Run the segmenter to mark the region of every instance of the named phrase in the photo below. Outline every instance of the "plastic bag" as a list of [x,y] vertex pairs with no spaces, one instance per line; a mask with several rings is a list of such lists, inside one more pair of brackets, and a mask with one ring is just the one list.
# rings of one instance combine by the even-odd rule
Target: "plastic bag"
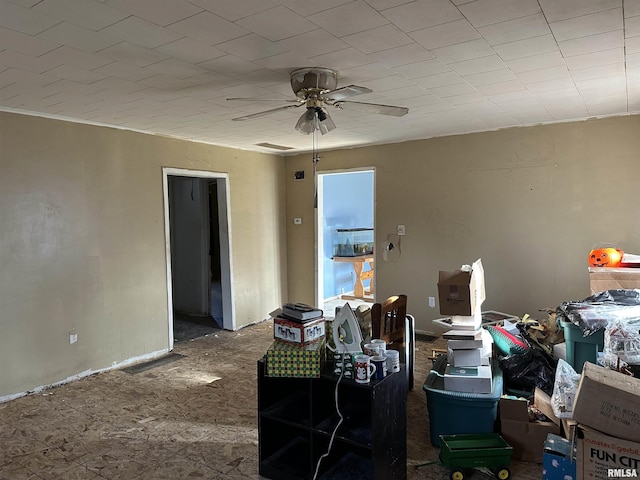
[[574,399],[581,376],[574,370],[572,366],[563,359],[559,359],[557,365],[553,390],[551,397],[552,408],[555,415],[559,418],[571,418]]
[[506,386],[517,389],[521,389],[532,393],[536,386],[550,396],[554,387],[554,381],[556,366],[556,361],[537,346],[533,344],[520,324],[518,324],[523,341],[530,346],[524,353],[507,355],[499,359],[500,368],[502,369],[504,381]]

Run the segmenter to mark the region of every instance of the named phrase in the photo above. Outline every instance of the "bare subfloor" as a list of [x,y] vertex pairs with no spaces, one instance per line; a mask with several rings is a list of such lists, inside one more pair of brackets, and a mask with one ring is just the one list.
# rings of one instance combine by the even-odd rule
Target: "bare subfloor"
[[[272,341],[272,323],[268,321],[235,332],[219,331],[197,339],[176,344],[173,357],[152,368],[126,371],[118,370],[94,375],[63,386],[0,404],[0,480],[46,479],[135,480],[160,479],[259,479],[256,380],[256,361],[263,356]],[[438,450],[430,445],[426,394],[421,387],[431,366],[430,355],[435,344],[417,340],[415,387],[408,395],[407,479],[448,479],[448,471],[437,463],[416,467],[437,460]],[[542,465],[512,462],[512,479],[541,479]],[[490,478],[478,471],[472,478]]]

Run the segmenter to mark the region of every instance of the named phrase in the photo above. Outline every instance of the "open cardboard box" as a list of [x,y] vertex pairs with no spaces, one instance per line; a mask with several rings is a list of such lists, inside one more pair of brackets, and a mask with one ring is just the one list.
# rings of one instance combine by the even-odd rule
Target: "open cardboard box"
[[439,271],[438,287],[440,315],[466,316],[472,316],[479,310],[482,303],[485,299],[484,272],[481,259],[477,259],[473,264],[470,269],[463,268],[453,271]]
[[544,445],[548,434],[560,435],[560,421],[552,412],[550,397],[537,387],[534,393],[534,403],[539,410],[553,421],[529,421],[528,401],[520,399],[501,398],[499,404],[501,431],[501,435],[513,448],[513,458],[525,461],[540,463],[543,461]]

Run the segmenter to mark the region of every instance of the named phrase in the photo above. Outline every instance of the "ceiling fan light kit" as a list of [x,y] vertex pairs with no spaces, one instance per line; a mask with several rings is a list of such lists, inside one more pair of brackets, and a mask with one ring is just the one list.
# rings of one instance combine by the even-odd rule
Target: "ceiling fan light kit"
[[[345,101],[344,99],[357,95],[369,93],[373,91],[365,87],[354,85],[338,88],[338,77],[336,71],[322,67],[299,68],[291,72],[290,77],[291,87],[296,97],[293,101],[299,104],[288,105],[231,119],[235,121],[242,121],[261,117],[292,108],[297,108],[304,105],[307,110],[300,116],[294,128],[301,133],[307,135],[318,129],[323,135],[337,128],[324,106],[332,106],[340,110],[348,110],[401,117],[406,115],[410,109],[405,107],[359,102]],[[259,101],[265,101],[268,99],[254,98],[230,98],[226,100]]]

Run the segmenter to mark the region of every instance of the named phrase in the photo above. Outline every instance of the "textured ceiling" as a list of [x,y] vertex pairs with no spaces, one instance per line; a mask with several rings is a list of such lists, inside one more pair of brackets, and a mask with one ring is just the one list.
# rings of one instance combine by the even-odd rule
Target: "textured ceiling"
[[[317,138],[320,150],[402,141],[517,126],[637,113],[640,106],[640,0],[599,0],[150,0],[0,0],[0,109],[41,114],[265,152],[297,152],[310,151],[313,139],[293,129],[304,108],[294,108],[243,122],[233,118],[278,107],[295,98],[288,81],[291,70],[321,65],[338,71],[338,87],[352,84],[369,87],[374,92],[351,98],[356,101],[406,106],[410,112],[402,117],[366,114],[332,108],[328,111],[338,128]],[[260,97],[277,101],[248,102],[229,101],[228,97]],[[256,146],[263,143],[291,148],[287,151]]]

